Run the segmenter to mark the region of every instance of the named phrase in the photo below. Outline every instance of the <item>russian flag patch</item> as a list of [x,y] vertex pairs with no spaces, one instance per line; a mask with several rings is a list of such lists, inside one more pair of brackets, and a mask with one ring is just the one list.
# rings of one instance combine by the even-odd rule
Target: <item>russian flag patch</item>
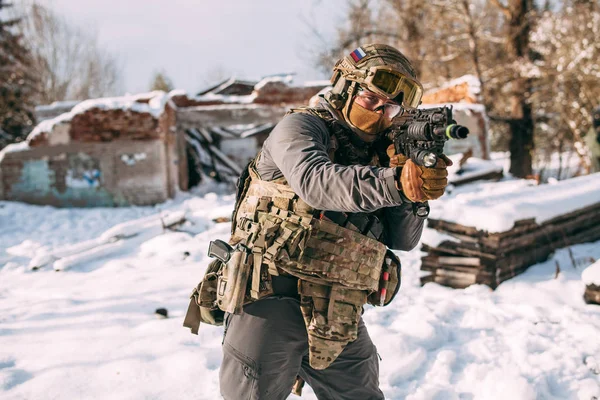
[[360,47],[359,47],[350,54],[350,55],[356,63],[366,56],[366,54],[364,50]]

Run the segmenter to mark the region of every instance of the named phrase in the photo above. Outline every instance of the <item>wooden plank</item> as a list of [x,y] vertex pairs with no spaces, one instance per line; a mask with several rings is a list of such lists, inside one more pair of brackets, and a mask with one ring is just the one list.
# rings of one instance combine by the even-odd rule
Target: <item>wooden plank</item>
[[[478,283],[473,279],[455,278],[447,276],[440,276],[436,274],[434,278],[434,282],[442,285],[451,287],[457,289],[463,289],[473,284]],[[486,282],[481,282],[484,283]]]
[[466,234],[461,234],[455,233],[443,232],[446,234],[467,243],[478,243],[479,241],[479,237],[476,237],[470,236]]
[[[583,215],[562,227],[558,228],[554,231],[549,231],[545,229],[540,229],[536,235],[532,234],[514,241],[506,243],[501,250],[503,252],[515,251],[520,249],[543,244],[550,244],[555,248],[565,247],[574,243],[574,238],[579,236],[580,233],[588,231],[592,233],[594,228],[600,225],[600,217],[592,218],[584,216]],[[593,234],[590,241],[593,241]]]
[[474,266],[478,267],[482,265],[481,264],[480,259],[476,257],[439,257],[438,260],[441,264],[448,265],[453,265]]
[[473,257],[464,257],[432,256],[427,256],[422,259],[424,259],[438,263],[442,265],[455,265],[468,266],[479,267],[481,264],[479,258]]
[[536,223],[535,218],[528,218],[526,219],[518,220],[513,223],[513,227],[507,231],[501,232],[489,233],[488,237],[500,240],[505,237],[516,236],[520,235],[526,232],[530,232],[539,229],[539,225]]
[[564,220],[568,220],[583,214],[588,215],[596,215],[600,214],[600,202],[588,206],[574,211],[569,213],[560,215],[553,218],[545,222],[541,225],[550,224],[554,224],[563,222]]
[[439,244],[438,247],[433,247],[426,244],[422,244],[421,250],[429,253],[432,255],[454,255],[472,257],[478,257],[484,260],[495,260],[498,255],[484,252],[478,244],[464,243],[459,243],[446,241]]
[[476,283],[477,274],[476,273],[464,272],[455,271],[439,268],[435,273],[436,277],[441,276],[454,278],[452,279],[462,279],[466,281],[472,281],[472,283]]
[[465,226],[455,223],[447,221],[434,219],[428,219],[428,227],[445,233],[452,234],[459,234],[466,235],[472,237],[476,237],[479,235],[483,234],[483,232],[474,227]]
[[563,246],[569,244],[569,236],[581,231],[600,224],[600,215],[594,216],[582,215],[560,225],[540,226],[538,230],[534,231],[515,237],[507,237],[498,242],[491,242],[489,238],[480,238],[483,249],[496,248],[497,254],[505,253],[532,246],[549,243],[556,243],[563,242]]
[[434,280],[434,275],[432,274],[429,275],[421,276],[420,279],[421,286],[425,285],[426,283],[433,282]]
[[196,128],[200,126],[221,126],[226,127],[230,125],[241,125],[273,123],[277,123],[285,114],[290,107],[251,104],[247,105],[241,104],[228,104],[224,105],[200,106],[192,107],[178,108],[176,112],[177,125],[181,129]]
[[495,272],[491,271],[473,268],[460,266],[439,266],[425,263],[421,265],[421,271],[434,272],[434,273],[439,270],[443,270],[459,272],[472,274],[478,278],[485,279],[491,279],[495,278]]

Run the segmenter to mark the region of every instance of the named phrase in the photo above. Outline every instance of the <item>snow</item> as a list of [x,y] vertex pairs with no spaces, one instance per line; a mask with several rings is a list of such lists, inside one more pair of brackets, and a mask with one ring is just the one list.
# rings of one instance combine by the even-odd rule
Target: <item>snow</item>
[[263,78],[253,87],[256,92],[266,85],[270,83],[274,83],[279,82],[283,83],[287,85],[291,85],[293,81],[293,74],[277,74],[275,75],[267,76]]
[[474,157],[469,157],[461,167],[459,163],[463,156],[462,152],[448,156],[454,164],[448,168],[449,175],[448,179],[450,183],[457,181],[464,181],[478,177],[490,173],[496,172],[498,173],[503,172],[503,166],[499,165],[495,162]]
[[582,272],[582,281],[587,285],[591,285],[600,286],[600,259],[593,264],[587,268]]
[[27,141],[22,141],[24,142],[13,143],[6,146],[0,151],[0,160],[2,160],[4,154],[6,153],[13,152],[17,152],[29,150],[29,145]]
[[[230,217],[235,197],[218,189],[216,194],[205,188],[193,193],[180,193],[176,199],[154,207],[60,209],[0,201],[0,399],[84,398],[89,399],[177,398],[218,399],[218,378],[223,328],[202,325],[197,337],[181,326],[191,290],[201,278],[208,263],[207,251],[209,240],[229,238],[230,224],[213,222],[216,217]],[[431,283],[419,286],[421,251],[398,252],[403,264],[402,288],[393,303],[383,308],[367,306],[363,317],[381,358],[380,383],[387,399],[427,400],[456,399],[489,400],[569,399],[588,400],[600,396],[600,338],[600,308],[583,302],[582,270],[594,259],[600,259],[600,241],[558,250],[552,258],[501,284],[494,292],[480,284],[458,291]],[[509,203],[515,209],[524,200],[527,209],[548,208],[544,215],[562,213],[570,203],[590,194],[597,175],[536,187],[529,181],[507,179],[498,183],[480,182],[458,187],[430,205],[434,214],[463,223],[473,208],[484,221],[507,213],[495,203]],[[167,215],[176,219],[184,215],[187,221],[172,231],[161,229]],[[29,268],[33,258],[50,255],[55,259],[34,272]],[[69,268],[55,273],[52,263],[75,255],[80,259],[67,263]],[[598,272],[598,262],[583,273],[584,280]],[[165,307],[170,317],[157,319],[153,311]],[[316,399],[308,385],[302,398]],[[439,234],[426,228],[423,241]],[[535,193],[546,195],[541,206]],[[555,277],[556,263],[562,271]],[[119,247],[101,247],[119,242]]]
[[193,100],[200,102],[207,101],[217,101],[225,103],[244,104],[252,104],[257,97],[257,93],[253,92],[252,94],[248,95],[225,95],[212,93],[208,93],[203,95],[194,96]]
[[442,85],[431,90],[427,91],[427,94],[439,91],[440,90],[460,85],[466,82],[468,87],[470,97],[474,98],[478,98],[481,93],[481,82],[476,76],[468,74],[458,78],[452,80],[447,82]]
[[[96,108],[105,110],[114,109],[129,110],[134,112],[151,114],[154,118],[158,118],[162,113],[166,104],[170,100],[170,95],[162,91],[154,91],[154,92],[110,98],[102,98],[83,101],[74,106],[70,112],[64,113],[54,118],[43,121],[36,126],[32,132],[28,135],[27,140],[29,141],[43,133],[48,133],[52,131],[55,125],[71,121],[74,116],[85,112],[91,109]],[[149,99],[148,103],[144,103],[139,101]]]

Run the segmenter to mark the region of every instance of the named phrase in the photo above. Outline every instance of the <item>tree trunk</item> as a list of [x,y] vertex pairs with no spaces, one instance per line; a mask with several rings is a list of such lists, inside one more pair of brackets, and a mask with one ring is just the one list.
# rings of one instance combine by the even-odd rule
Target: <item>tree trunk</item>
[[[530,79],[522,78],[520,71],[515,71],[515,78],[512,82],[511,104],[510,141],[509,147],[511,154],[511,161],[510,172],[516,177],[522,178],[532,174],[532,154],[534,146],[534,123],[531,104],[527,101],[531,93],[532,84]],[[532,0],[509,0],[508,4],[509,26],[507,48],[512,60],[518,65],[528,63],[530,47],[529,41]]]
[[531,85],[530,79],[516,79],[512,84],[514,89],[511,99],[511,104],[510,139],[509,145],[510,157],[510,167],[509,171],[514,177],[523,178],[533,173],[532,166],[532,157],[534,146],[534,123],[531,104],[526,101],[525,93],[529,93]]

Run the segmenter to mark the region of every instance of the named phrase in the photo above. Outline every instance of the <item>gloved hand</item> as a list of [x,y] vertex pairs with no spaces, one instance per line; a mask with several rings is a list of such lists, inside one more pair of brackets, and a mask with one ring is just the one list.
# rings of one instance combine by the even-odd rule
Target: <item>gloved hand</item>
[[401,172],[398,181],[398,187],[411,202],[423,202],[429,200],[434,200],[442,196],[448,183],[447,178],[448,174],[447,167],[452,165],[452,161],[443,154],[439,157],[435,166],[430,168],[418,165],[402,154],[396,154],[393,144],[388,147],[386,152],[390,158],[390,167],[401,167]]

